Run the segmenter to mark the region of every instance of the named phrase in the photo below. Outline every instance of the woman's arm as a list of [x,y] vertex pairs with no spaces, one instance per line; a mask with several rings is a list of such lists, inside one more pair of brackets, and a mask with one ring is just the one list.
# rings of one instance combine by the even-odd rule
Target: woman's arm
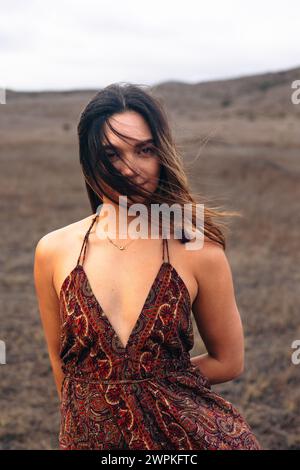
[[206,347],[207,353],[191,358],[192,363],[208,378],[211,384],[226,382],[238,376],[243,372],[244,364],[244,340],[243,329],[239,312],[236,303],[231,270],[225,253],[222,247],[213,243],[207,242],[197,256],[197,268],[195,274],[198,284],[198,294],[194,301],[192,308],[196,323],[200,334]]
[[60,325],[59,300],[53,284],[53,265],[54,255],[57,243],[55,234],[51,232],[40,239],[36,246],[34,262],[34,281],[38,300],[39,310],[45,337],[48,349],[49,356],[59,397],[61,401],[61,388],[64,376],[61,367],[61,361],[59,356],[60,348]]

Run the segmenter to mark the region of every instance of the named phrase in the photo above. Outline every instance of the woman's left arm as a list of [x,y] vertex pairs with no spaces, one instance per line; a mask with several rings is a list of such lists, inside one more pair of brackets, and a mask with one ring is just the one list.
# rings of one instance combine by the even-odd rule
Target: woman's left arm
[[244,367],[244,341],[243,328],[239,312],[236,303],[231,269],[225,253],[222,247],[212,242],[206,242],[203,247],[195,256],[196,264],[195,275],[198,285],[198,293],[192,305],[192,309],[199,332],[206,347],[207,353],[191,358],[192,363],[206,376],[211,384],[226,382],[242,374]]

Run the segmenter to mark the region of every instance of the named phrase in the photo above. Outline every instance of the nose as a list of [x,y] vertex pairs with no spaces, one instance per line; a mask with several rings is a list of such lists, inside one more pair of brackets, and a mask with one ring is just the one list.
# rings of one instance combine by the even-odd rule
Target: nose
[[135,158],[131,153],[130,156],[128,156],[124,157],[124,161],[122,161],[120,162],[121,166],[120,170],[123,176],[126,177],[131,177],[135,175],[137,171],[136,168],[136,163]]

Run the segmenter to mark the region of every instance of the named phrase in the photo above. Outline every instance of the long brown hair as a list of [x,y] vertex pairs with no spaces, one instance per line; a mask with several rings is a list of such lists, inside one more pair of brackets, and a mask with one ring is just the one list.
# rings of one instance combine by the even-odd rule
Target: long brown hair
[[[103,202],[102,198],[103,194],[118,204],[119,202],[106,192],[103,186],[102,181],[119,194],[147,197],[144,203],[148,205],[155,203],[160,204],[165,203],[169,206],[179,204],[183,210],[184,204],[190,204],[192,208],[191,221],[193,228],[201,229],[196,223],[196,205],[200,203],[204,205],[203,235],[226,248],[225,231],[228,226],[216,219],[240,214],[236,212],[221,211],[219,207],[207,206],[208,198],[190,190],[183,164],[183,160],[174,141],[165,111],[161,102],[150,90],[143,90],[144,86],[127,83],[114,83],[100,90],[91,100],[82,112],[78,125],[79,149],[80,161],[85,179],[85,183],[91,207],[94,213]],[[129,110],[137,112],[142,116],[148,125],[152,134],[154,151],[160,161],[160,170],[159,183],[155,192],[149,193],[143,188],[122,175],[111,162],[103,145],[103,138],[110,144],[104,129],[105,124],[118,136],[125,139],[126,137],[113,128],[108,119],[115,114],[124,112]],[[180,239],[183,244],[190,240],[182,232]],[[174,228],[174,223],[171,219],[171,227]]]

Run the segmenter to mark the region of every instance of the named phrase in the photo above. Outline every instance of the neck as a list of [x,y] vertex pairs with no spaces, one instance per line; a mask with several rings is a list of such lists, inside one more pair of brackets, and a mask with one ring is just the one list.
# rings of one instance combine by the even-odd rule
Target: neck
[[[123,236],[128,237],[128,227],[131,221],[135,219],[137,215],[128,215],[128,209],[130,206],[127,199],[127,206],[123,205],[124,199],[121,205],[115,202],[103,195],[103,203],[109,210],[101,211],[99,218],[99,222],[103,221],[103,231],[110,237],[116,240],[119,239],[120,234],[119,232],[120,224],[121,222],[124,233]],[[114,226],[116,230],[116,233],[113,232]]]

